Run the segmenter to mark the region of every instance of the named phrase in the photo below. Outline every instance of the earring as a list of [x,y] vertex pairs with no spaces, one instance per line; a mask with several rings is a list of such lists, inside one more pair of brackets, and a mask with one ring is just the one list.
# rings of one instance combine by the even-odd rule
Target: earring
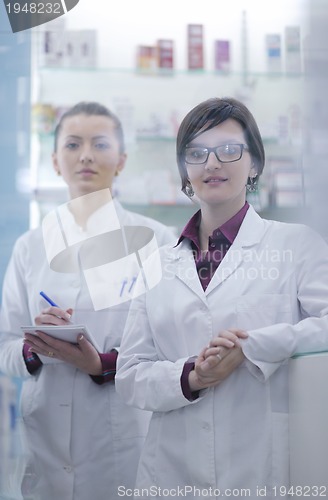
[[192,186],[190,182],[191,181],[187,181],[187,183],[184,190],[185,194],[190,198],[194,196],[194,191]]
[[115,176],[119,176],[120,172],[118,169],[115,173]]
[[248,177],[247,184],[246,183],[246,188],[249,193],[253,193],[257,191],[258,187],[258,180],[257,175],[253,177]]
[[58,169],[57,174],[57,176],[61,176],[61,173]]

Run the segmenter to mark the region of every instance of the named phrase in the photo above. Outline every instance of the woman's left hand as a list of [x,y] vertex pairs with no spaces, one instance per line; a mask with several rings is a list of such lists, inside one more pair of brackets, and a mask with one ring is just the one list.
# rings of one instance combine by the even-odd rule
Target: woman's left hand
[[239,339],[246,339],[248,336],[247,332],[239,329],[228,329],[220,332],[218,336],[211,340],[210,344],[202,350],[195,362],[194,370],[190,371],[188,379],[191,391],[196,391],[217,385],[227,378],[244,360],[244,355],[241,348]]
[[222,359],[229,354],[229,350],[233,347],[242,347],[238,339],[247,339],[248,335],[246,331],[239,329],[232,329],[222,330],[217,337],[214,337],[210,342],[204,352],[204,358],[206,359],[212,356],[216,356],[220,359]]
[[79,336],[77,340],[77,344],[73,344],[65,341],[56,339],[44,333],[40,330],[37,335],[38,336],[26,333],[25,336],[24,343],[28,345],[30,352],[40,355],[56,358],[72,365],[84,372],[90,375],[102,375],[102,367],[101,360],[97,351],[87,339],[82,335]]

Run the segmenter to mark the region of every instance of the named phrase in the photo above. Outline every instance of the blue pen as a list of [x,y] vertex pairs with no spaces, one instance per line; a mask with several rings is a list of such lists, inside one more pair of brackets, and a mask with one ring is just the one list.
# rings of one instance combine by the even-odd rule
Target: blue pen
[[122,296],[124,289],[127,283],[127,279],[125,278],[122,282],[120,293],[120,297]]
[[130,286],[128,290],[128,293],[130,293],[133,287],[135,282],[136,282],[137,277],[135,275],[132,279],[132,281]]
[[[55,307],[59,307],[55,302],[42,291],[41,290],[40,294],[50,305]],[[71,317],[72,316],[68,313],[64,313],[66,314],[66,316],[65,318],[61,318],[61,316],[57,316],[58,318],[63,319],[69,320]]]
[[41,290],[40,294],[50,305],[56,307],[60,307],[42,291]]

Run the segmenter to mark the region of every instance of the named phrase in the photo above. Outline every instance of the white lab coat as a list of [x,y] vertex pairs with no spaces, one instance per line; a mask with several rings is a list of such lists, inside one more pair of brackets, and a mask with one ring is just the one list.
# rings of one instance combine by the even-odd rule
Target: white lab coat
[[[190,498],[205,498],[217,488],[228,496],[246,496],[259,499],[259,489],[270,498],[279,496],[279,486],[288,486],[288,358],[298,351],[316,351],[328,348],[328,247],[319,235],[306,226],[264,220],[250,207],[234,242],[213,277],[206,291],[202,289],[188,240],[173,248],[162,248],[163,278],[158,286],[132,302],[119,354],[116,388],[128,405],[154,411],[139,466],[136,487],[138,496],[142,488],[149,488],[154,494],[165,488],[172,489],[171,496],[180,489]],[[200,352],[221,330],[229,327],[247,330],[250,338],[241,341],[246,360],[223,382],[215,388],[201,391],[198,399],[191,402],[183,396],[180,379],[185,361]]]
[[[42,289],[63,307],[72,307],[74,311],[72,321],[77,324],[87,324],[105,353],[119,346],[130,302],[95,312],[82,276],[74,273],[60,273],[50,270],[46,259],[41,228],[24,234],[16,243],[4,282],[1,316],[1,331],[13,334],[14,340],[3,341],[0,346],[0,371],[10,376],[27,377],[23,384],[21,400],[21,411],[32,461],[25,488],[31,489],[32,500],[111,500],[117,498],[117,489],[119,485],[133,486],[140,452],[149,422],[149,413],[127,407],[116,393],[113,383],[98,385],[86,374],[65,363],[45,364],[34,376],[28,373],[22,354],[22,334],[19,326],[34,324],[34,318],[47,305],[39,294]],[[140,215],[126,211],[116,200],[115,205],[121,225],[130,226],[148,226],[154,230],[158,244],[162,245],[177,239],[168,228],[158,222]],[[104,206],[92,215],[97,224],[103,216]],[[70,236],[74,230],[81,236],[81,231],[71,219]]]

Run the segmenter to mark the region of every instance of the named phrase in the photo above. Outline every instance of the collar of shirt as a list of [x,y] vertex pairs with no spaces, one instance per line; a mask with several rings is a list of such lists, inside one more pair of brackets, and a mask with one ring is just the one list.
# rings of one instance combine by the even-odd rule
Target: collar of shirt
[[197,272],[203,289],[206,290],[213,276],[236,237],[240,228],[242,222],[250,205],[246,202],[244,206],[230,219],[221,226],[214,230],[208,241],[208,249],[204,252],[201,251],[199,240],[199,226],[201,218],[201,212],[199,211],[193,216],[185,227],[179,239],[178,244],[185,238],[190,240],[194,256]]
[[[221,226],[215,229],[209,239],[209,243],[216,240],[222,240],[222,235],[230,244],[232,244],[237,235],[243,220],[249,207],[247,200],[244,206],[230,219]],[[198,251],[200,251],[199,236],[199,228],[201,217],[201,210],[198,210],[192,217],[186,225],[183,230],[180,236],[176,246],[180,244],[182,240],[186,238],[190,240],[195,246]]]

